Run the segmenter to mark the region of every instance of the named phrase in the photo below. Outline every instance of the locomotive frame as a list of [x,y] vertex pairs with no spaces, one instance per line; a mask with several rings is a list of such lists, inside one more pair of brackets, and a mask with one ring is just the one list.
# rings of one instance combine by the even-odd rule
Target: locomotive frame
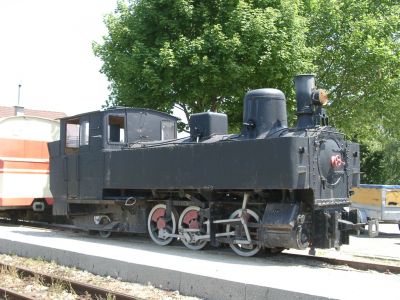
[[227,134],[227,115],[209,112],[192,115],[190,119],[190,138],[176,139],[176,117],[148,109],[116,108],[61,119],[60,141],[49,143],[51,176],[50,183],[55,202],[52,213],[69,217],[75,225],[88,230],[96,230],[105,238],[113,232],[148,233],[154,242],[164,246],[179,238],[189,249],[200,250],[209,243],[214,246],[228,244],[240,256],[253,256],[264,247],[274,252],[289,248],[306,249],[339,247],[343,243],[348,243],[348,230],[354,228],[351,221],[352,214],[345,210],[352,187],[359,184],[359,148],[357,144],[345,140],[343,135],[328,125],[328,119],[322,105],[327,100],[324,92],[315,88],[313,75],[300,75],[295,78],[298,122],[295,128],[288,128],[285,96],[281,91],[274,89],[261,89],[248,92],[244,100],[243,131],[239,134]]

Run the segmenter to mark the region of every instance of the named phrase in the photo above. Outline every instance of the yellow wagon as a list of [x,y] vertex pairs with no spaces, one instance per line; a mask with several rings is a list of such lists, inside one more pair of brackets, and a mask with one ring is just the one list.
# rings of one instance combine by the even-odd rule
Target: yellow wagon
[[359,210],[362,219],[369,221],[369,225],[374,222],[378,227],[378,223],[392,223],[399,224],[400,229],[400,185],[387,185],[365,184],[361,184],[359,187],[353,188],[354,193],[351,197],[351,207]]

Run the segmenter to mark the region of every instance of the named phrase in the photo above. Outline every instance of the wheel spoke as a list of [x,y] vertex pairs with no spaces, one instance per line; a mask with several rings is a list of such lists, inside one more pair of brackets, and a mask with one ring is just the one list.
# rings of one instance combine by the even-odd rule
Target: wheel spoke
[[[186,247],[192,250],[201,250],[209,243],[205,240],[199,240],[195,242],[194,241],[193,237],[197,235],[201,235],[201,227],[202,225],[200,221],[199,214],[200,208],[195,206],[190,206],[192,207],[188,207],[181,213],[178,224],[180,231],[185,231],[185,229],[200,229],[196,232],[190,231],[185,233],[185,237],[181,239],[181,240]],[[186,239],[191,236],[190,240]]]
[[[259,245],[253,244],[248,245],[246,244],[240,244],[230,243],[230,246],[235,253],[241,256],[252,256],[256,254],[260,251],[261,247]],[[234,231],[240,231],[240,235],[233,238],[238,239],[247,239],[243,225],[232,225],[228,224],[226,227],[226,232],[231,232],[231,225]],[[252,222],[259,223],[259,216],[253,211],[247,208],[245,218],[248,222]],[[241,208],[231,214],[230,219],[234,219],[239,218],[241,212]],[[258,234],[253,231],[258,229],[254,228],[248,228],[249,230],[250,238]]]
[[148,219],[148,232],[151,238],[156,244],[164,246],[170,244],[174,239],[171,237],[165,239],[159,238],[158,234],[159,230],[164,229],[168,231],[169,233],[174,234],[176,229],[176,211],[174,208],[171,212],[171,216],[168,220],[164,218],[166,211],[166,204],[156,204],[152,209],[149,214]]

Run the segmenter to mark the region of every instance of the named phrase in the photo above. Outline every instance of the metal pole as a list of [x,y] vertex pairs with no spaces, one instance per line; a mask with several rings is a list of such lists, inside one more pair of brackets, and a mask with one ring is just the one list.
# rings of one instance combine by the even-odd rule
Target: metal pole
[[23,85],[19,84],[18,87],[18,106],[20,106],[20,94],[21,86]]

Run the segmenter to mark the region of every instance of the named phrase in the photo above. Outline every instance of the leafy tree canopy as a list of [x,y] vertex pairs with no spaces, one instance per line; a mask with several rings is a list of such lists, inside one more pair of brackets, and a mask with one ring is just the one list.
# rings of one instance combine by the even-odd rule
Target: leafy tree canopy
[[400,105],[399,101],[393,101],[400,96],[400,5],[394,1],[352,0],[323,0],[311,2],[310,16],[313,20],[310,25],[309,45],[318,50],[315,61],[320,81],[331,90],[331,95],[334,100],[331,107],[331,115],[335,118],[335,122],[349,134],[359,137],[362,141],[371,139],[371,135],[392,134],[398,134],[390,131],[394,126],[392,117],[394,109]]
[[[387,156],[397,152],[400,157],[400,149],[395,141],[399,140],[400,136],[400,7],[399,1],[383,0],[379,1],[371,0],[305,0],[305,16],[311,20],[308,38],[308,45],[317,51],[314,62],[317,68],[317,74],[322,85],[330,90],[330,98],[333,100],[329,109],[329,114],[333,123],[351,138],[363,144],[363,170],[369,170],[365,177],[368,182],[394,183],[389,179],[388,172],[393,169],[388,163],[394,161]],[[396,168],[400,169],[400,160]],[[396,179],[400,180],[400,171]],[[389,148],[391,153],[386,152]]]
[[[108,33],[102,44],[94,44],[94,53],[104,61],[102,72],[106,74],[111,84],[110,104],[152,108],[170,112],[175,104],[179,105],[186,114],[205,111],[218,111],[227,113],[231,124],[241,124],[242,100],[246,90],[263,87],[275,87],[281,89],[288,95],[292,95],[292,79],[294,75],[311,69],[311,56],[306,44],[306,33],[307,27],[305,18],[299,15],[300,1],[286,0],[281,1],[207,0],[132,0],[125,2],[119,2],[115,13],[106,18]],[[292,100],[289,107],[294,107]]]

